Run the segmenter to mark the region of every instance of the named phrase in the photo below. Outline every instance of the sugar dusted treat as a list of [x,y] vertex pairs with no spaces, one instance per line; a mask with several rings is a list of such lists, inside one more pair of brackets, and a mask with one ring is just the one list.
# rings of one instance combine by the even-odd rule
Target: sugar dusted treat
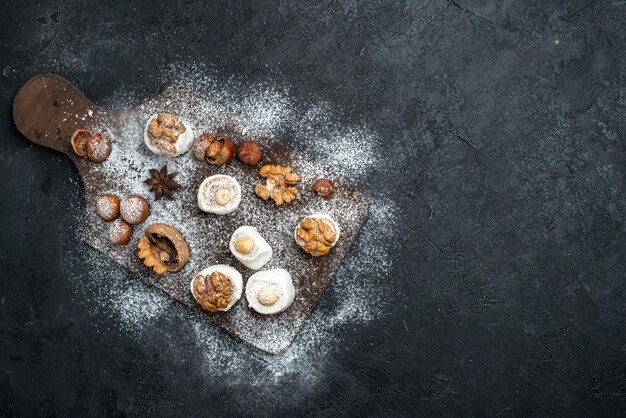
[[190,283],[190,290],[195,300],[206,310],[211,312],[224,311],[228,311],[241,297],[243,290],[243,282],[242,275],[235,269],[228,265],[219,264],[211,266],[203,270],[194,277]]
[[177,115],[165,113],[159,113],[150,117],[146,125],[144,132],[144,141],[147,147],[154,153],[168,157],[172,157],[180,155],[188,151],[192,147],[194,136],[191,126],[184,121]]
[[152,268],[155,273],[159,275],[163,275],[168,272],[175,272],[182,269],[189,259],[189,248],[186,241],[180,231],[171,226],[166,224],[157,223],[151,225],[146,228],[143,235],[138,242],[138,256],[146,266]]
[[276,314],[285,310],[293,303],[295,292],[291,276],[287,270],[281,269],[275,269],[254,273],[248,280],[246,286],[246,298],[250,307],[258,313],[266,315]]
[[322,256],[328,254],[331,248],[335,246],[340,236],[340,228],[336,221],[328,215],[320,214],[313,214],[301,220],[296,227],[294,231],[294,238],[297,244],[306,252],[314,256]]
[[100,163],[105,161],[110,155],[112,150],[112,146],[110,140],[107,136],[102,133],[97,133],[92,135],[86,144],[86,150],[87,156],[92,162],[96,163]]
[[213,175],[205,179],[201,184],[199,188],[197,198],[199,208],[203,211],[219,215],[224,215],[234,212],[238,207],[241,201],[241,187],[235,178],[227,175]]
[[112,221],[118,217],[120,213],[120,199],[116,195],[110,194],[104,194],[99,197],[96,202],[96,209],[98,214],[103,220],[108,221]]
[[109,238],[112,243],[118,245],[124,245],[128,244],[132,236],[133,231],[133,227],[122,219],[118,218],[111,222],[109,226]]
[[250,269],[257,270],[263,267],[271,258],[273,254],[272,249],[265,239],[260,235],[256,228],[249,226],[241,226],[232,235],[229,246],[231,253],[243,264]]
[[103,133],[93,133],[86,129],[77,129],[73,134],[70,140],[72,149],[77,156],[83,157],[87,156],[93,163],[100,163],[106,160],[110,156],[112,149],[111,140]]
[[121,201],[120,206],[120,213],[122,218],[128,223],[134,225],[144,222],[150,214],[150,209],[147,200],[141,196],[137,195],[131,195]]
[[234,147],[232,142],[229,137],[216,135],[208,133],[204,133],[196,139],[193,148],[193,153],[196,159],[207,162],[208,164],[217,166],[225,164],[231,161],[234,154]]

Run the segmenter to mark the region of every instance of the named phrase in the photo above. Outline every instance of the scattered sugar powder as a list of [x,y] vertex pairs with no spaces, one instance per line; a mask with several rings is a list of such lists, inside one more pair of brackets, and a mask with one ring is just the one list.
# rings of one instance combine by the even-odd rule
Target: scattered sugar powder
[[[340,329],[364,326],[370,321],[381,317],[391,302],[390,292],[383,291],[392,267],[395,250],[394,238],[398,232],[399,213],[393,198],[382,191],[367,190],[368,176],[377,169],[374,148],[382,144],[382,138],[365,126],[345,126],[340,111],[327,102],[316,98],[294,99],[287,88],[268,84],[252,84],[239,80],[223,80],[210,76],[211,71],[199,65],[190,65],[184,70],[174,66],[162,75],[164,80],[176,80],[222,106],[228,112],[235,114],[249,129],[263,131],[286,142],[304,157],[315,160],[326,169],[349,181],[365,192],[369,200],[369,217],[344,260],[334,275],[318,306],[304,323],[302,330],[285,352],[275,356],[263,353],[226,334],[204,318],[139,280],[124,269],[85,245],[83,261],[88,264],[91,274],[88,280],[78,276],[74,281],[83,298],[98,311],[105,311],[119,318],[119,327],[139,337],[155,330],[147,325],[164,316],[182,316],[190,325],[190,336],[203,354],[203,366],[208,379],[219,380],[221,384],[261,386],[269,392],[274,384],[288,377],[309,389],[326,374],[327,355],[340,349],[348,343],[341,340]],[[170,171],[180,171],[177,181],[185,185],[189,165],[194,163],[192,158],[174,161],[156,156],[145,150],[138,150],[132,155],[116,146],[113,137],[113,150],[108,162],[115,167],[130,166],[128,182],[130,189],[118,192],[148,195],[143,180],[148,169],[170,163]],[[184,200],[168,202],[168,220],[175,224],[188,239],[191,249],[198,239],[179,217]],[[105,104],[116,109],[137,104],[137,98],[118,95]],[[302,172],[303,180],[315,179],[319,172]],[[230,237],[225,233],[215,238],[227,243]],[[252,216],[264,216],[250,208]],[[295,224],[299,214],[294,214],[291,224]],[[83,225],[83,219],[76,219],[76,225]],[[140,137],[141,131],[130,134]],[[282,252],[279,245],[275,253]]]

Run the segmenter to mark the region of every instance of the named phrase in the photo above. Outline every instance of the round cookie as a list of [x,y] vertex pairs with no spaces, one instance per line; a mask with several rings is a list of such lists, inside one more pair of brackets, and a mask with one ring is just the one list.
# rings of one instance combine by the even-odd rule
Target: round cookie
[[238,207],[241,201],[241,187],[235,178],[227,175],[218,174],[206,178],[201,184],[198,190],[197,200],[199,208],[206,212],[221,215],[229,214],[235,211]]
[[110,194],[106,194],[99,197],[96,202],[96,209],[98,214],[103,220],[108,221],[112,221],[118,217],[120,212],[120,199],[116,195]]
[[298,224],[294,230],[294,238],[297,244],[306,252],[314,256],[322,256],[328,253],[332,247],[334,247],[338,241],[341,233],[340,228],[336,221],[330,216],[320,213],[316,213],[302,219]]
[[295,290],[291,276],[287,270],[283,269],[275,269],[254,273],[248,280],[246,286],[246,297],[249,307],[259,313],[265,315],[277,314],[287,309],[293,302],[295,295]]
[[[243,290],[243,282],[242,275],[234,268],[228,265],[218,264],[206,268],[194,276],[190,283],[190,291],[195,300],[205,309],[212,311],[228,311],[241,297]],[[200,278],[210,276],[215,272],[220,273],[226,277],[229,280],[231,289],[230,296],[231,300],[224,308],[207,309],[206,302],[203,298],[203,295],[199,293],[197,283]]]
[[257,270],[263,267],[271,258],[273,254],[272,249],[265,239],[260,234],[255,227],[248,226],[241,226],[232,234],[229,246],[231,253],[243,264],[250,269]]
[[113,244],[120,245],[126,245],[130,240],[132,236],[133,231],[133,227],[122,219],[118,218],[111,222],[109,226],[109,236],[110,240]]
[[158,113],[150,117],[144,130],[144,141],[146,145],[153,153],[169,157],[174,157],[183,154],[189,150],[193,144],[194,140],[194,136],[193,131],[190,125],[184,121],[177,115],[165,113]]
[[149,205],[146,199],[138,195],[131,195],[120,202],[120,215],[128,224],[135,225],[141,223],[146,220],[150,213]]

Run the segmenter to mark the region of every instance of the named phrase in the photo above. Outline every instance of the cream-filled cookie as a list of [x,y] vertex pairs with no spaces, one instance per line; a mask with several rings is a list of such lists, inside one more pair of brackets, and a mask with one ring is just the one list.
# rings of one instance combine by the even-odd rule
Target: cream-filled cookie
[[317,213],[309,216],[301,220],[296,227],[294,231],[294,238],[297,244],[306,252],[314,256],[322,256],[328,253],[331,248],[335,246],[340,236],[340,228],[336,221],[327,215]]
[[260,234],[255,227],[247,226],[241,226],[232,234],[229,246],[232,254],[243,264],[250,269],[257,270],[264,266],[271,258],[273,254],[272,249],[265,239]]
[[198,205],[200,209],[206,212],[221,215],[232,213],[237,209],[241,201],[241,187],[235,178],[227,175],[213,175],[205,179],[201,184],[198,191]]
[[185,122],[177,115],[165,113],[159,113],[150,117],[146,125],[144,132],[144,141],[147,147],[155,154],[171,157],[180,155],[188,151],[192,146],[194,139],[194,135],[191,126]]
[[295,291],[290,273],[283,269],[275,269],[254,273],[248,280],[246,286],[246,298],[250,307],[258,313],[266,315],[275,314],[286,310],[293,302],[295,295]]
[[203,270],[194,277],[190,283],[190,291],[197,302],[206,310],[211,312],[222,311],[228,311],[241,297],[243,289],[243,282],[241,274],[234,268],[228,265],[219,264],[211,266]]

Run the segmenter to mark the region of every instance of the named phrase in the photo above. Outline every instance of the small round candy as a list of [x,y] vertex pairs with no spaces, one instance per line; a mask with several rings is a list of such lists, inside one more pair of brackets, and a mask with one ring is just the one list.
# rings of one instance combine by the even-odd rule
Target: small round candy
[[109,226],[109,237],[112,243],[118,245],[124,245],[128,244],[132,236],[133,231],[133,227],[123,220],[118,218],[112,222]]
[[108,158],[111,153],[112,149],[111,143],[108,137],[101,133],[96,133],[87,141],[86,146],[87,157],[94,163],[100,163],[104,161]]
[[146,199],[138,195],[131,195],[121,201],[120,206],[120,213],[122,218],[128,223],[132,225],[139,224],[146,220],[150,213],[149,205]]
[[108,221],[112,221],[118,217],[120,213],[120,199],[116,195],[110,194],[106,194],[101,196],[97,200],[96,205],[96,209],[98,214],[103,220]]

